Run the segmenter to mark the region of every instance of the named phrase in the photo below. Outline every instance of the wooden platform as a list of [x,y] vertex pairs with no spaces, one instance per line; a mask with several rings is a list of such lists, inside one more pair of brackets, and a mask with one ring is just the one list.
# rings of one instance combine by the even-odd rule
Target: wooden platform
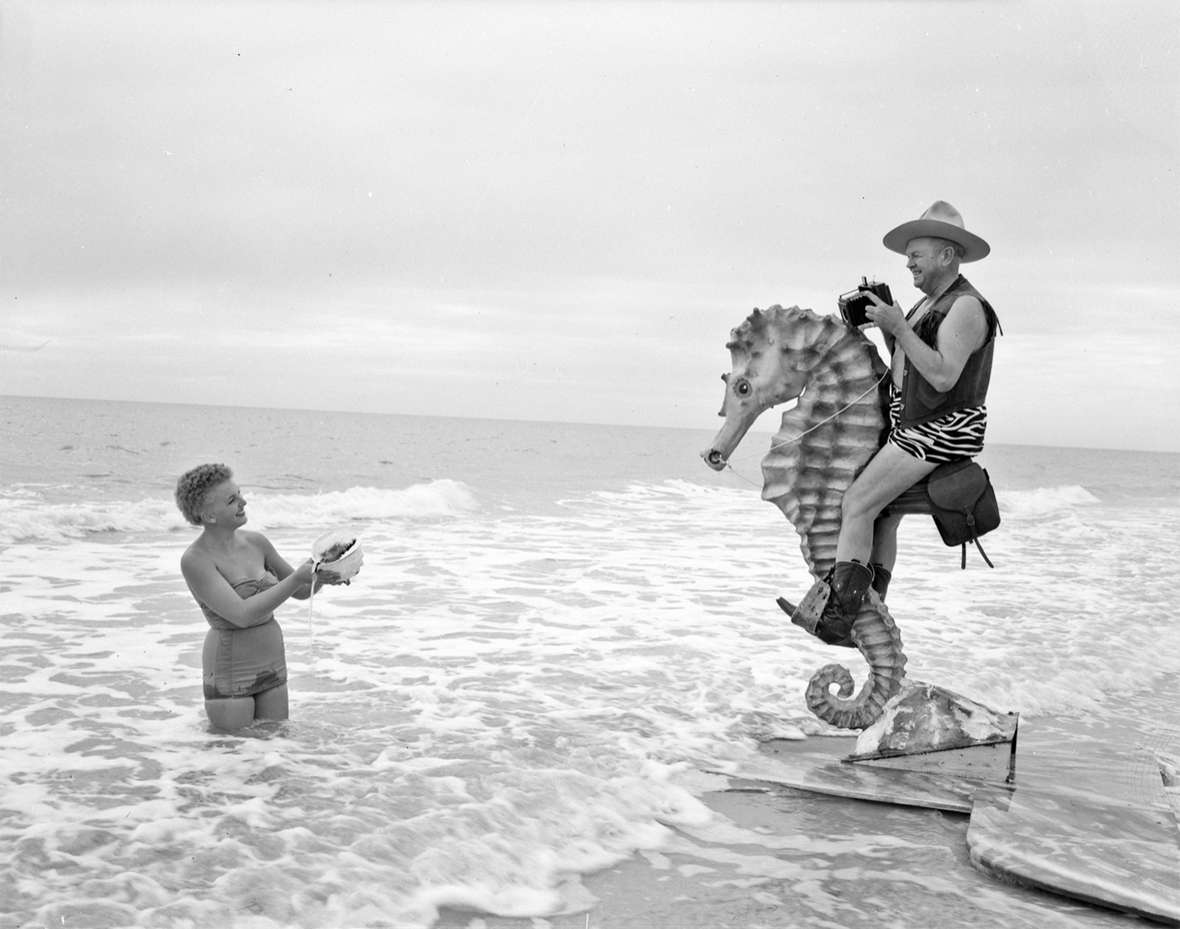
[[982,792],[975,797],[966,839],[972,863],[984,870],[1018,882],[1171,925],[1180,925],[1180,829],[1170,808],[1148,806],[1138,802],[1109,799],[1061,785],[1052,789],[1018,786],[1014,791]]
[[[1103,745],[1103,753],[1081,752],[1060,734],[1036,739],[1037,729],[1025,723],[1014,791],[997,794],[985,792],[976,797],[967,834],[968,851],[975,866],[1010,880],[1149,919],[1160,924],[1180,926],[1180,825],[1166,794],[1160,768],[1153,754],[1134,740],[1113,732],[1089,733],[1083,745]],[[1157,748],[1166,748],[1180,733],[1165,733],[1162,727],[1157,732]]]
[[970,778],[946,776],[940,772],[901,770],[845,763],[843,759],[855,748],[855,739],[842,737],[814,737],[800,741],[775,740],[763,744],[761,756],[728,776],[768,783],[835,797],[935,809],[965,815],[970,813],[974,795],[987,786],[986,782]]
[[1168,925],[1180,926],[1180,824],[1167,798],[1158,768],[1150,757],[1124,752],[1100,759],[1077,758],[1048,741],[1038,743],[1035,723],[1021,725],[1021,753],[1010,785],[940,769],[925,771],[886,768],[844,762],[856,746],[852,738],[818,737],[798,741],[778,740],[763,743],[760,755],[728,776],[769,783],[827,796],[934,809],[970,816],[966,840],[972,864],[1001,878]]

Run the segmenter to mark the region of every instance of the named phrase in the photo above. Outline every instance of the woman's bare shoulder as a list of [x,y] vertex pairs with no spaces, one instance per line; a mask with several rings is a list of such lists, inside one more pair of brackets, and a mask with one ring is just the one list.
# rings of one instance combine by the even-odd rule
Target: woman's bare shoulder
[[187,571],[213,566],[214,561],[210,552],[201,544],[201,540],[197,539],[192,542],[181,555],[180,562],[182,570]]
[[254,548],[265,553],[275,550],[270,540],[261,532],[252,530],[240,529],[236,532],[240,538]]

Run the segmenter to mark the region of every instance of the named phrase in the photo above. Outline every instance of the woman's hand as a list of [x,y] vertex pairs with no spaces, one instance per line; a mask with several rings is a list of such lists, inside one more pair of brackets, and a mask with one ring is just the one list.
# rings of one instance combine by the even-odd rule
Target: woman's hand
[[315,578],[316,574],[313,561],[309,559],[294,569],[293,575],[297,587],[310,586]]
[[322,584],[330,585],[349,584],[350,580],[344,580],[340,574],[326,567],[321,566],[316,573],[317,580]]
[[910,328],[904,312],[900,306],[886,303],[871,291],[865,291],[866,294],[874,303],[866,308],[866,314],[869,320],[876,325],[883,331],[896,338],[905,330]]

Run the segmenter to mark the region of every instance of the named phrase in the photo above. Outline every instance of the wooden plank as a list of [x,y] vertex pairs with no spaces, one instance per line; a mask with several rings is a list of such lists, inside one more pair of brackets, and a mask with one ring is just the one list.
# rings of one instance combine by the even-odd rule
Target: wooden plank
[[[763,743],[759,755],[728,776],[770,783],[826,796],[927,808],[971,815],[966,841],[973,864],[1004,879],[1168,925],[1180,926],[1180,824],[1165,792],[1158,762],[1148,755],[1106,742],[1097,743],[1099,750],[1080,757],[1070,731],[1044,733],[1034,727],[1022,739],[1022,758],[1014,785],[999,784],[996,779],[964,776],[971,768],[948,755],[949,765],[939,766],[936,758],[913,756],[921,771],[846,762],[855,740],[845,737],[812,737],[805,740],[775,740]],[[1011,744],[995,743],[996,766]]]
[[1013,778],[1014,760],[1014,742],[997,742],[966,747],[910,754],[885,755],[876,757],[863,757],[851,756],[847,762],[870,767],[920,771],[944,776],[972,778],[986,783],[1001,784]]
[[970,811],[974,794],[987,785],[982,780],[937,772],[877,768],[844,762],[840,759],[854,743],[848,738],[813,737],[805,740],[779,740],[763,743],[761,756],[744,762],[737,771],[721,772],[731,777],[764,782],[834,797],[934,809],[967,815]]
[[981,869],[1021,883],[1171,925],[1180,925],[1180,829],[1172,812],[1156,804],[1105,798],[1091,792],[1065,787],[1018,787],[1013,791],[981,791],[974,800],[966,841],[972,862]]

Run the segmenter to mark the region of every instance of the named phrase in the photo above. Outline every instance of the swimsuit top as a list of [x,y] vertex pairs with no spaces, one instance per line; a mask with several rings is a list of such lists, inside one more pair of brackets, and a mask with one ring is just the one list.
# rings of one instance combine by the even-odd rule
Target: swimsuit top
[[[242,599],[248,599],[252,596],[274,586],[277,582],[277,578],[269,571],[265,571],[262,577],[255,579],[246,579],[230,584]],[[197,602],[211,627],[221,630],[232,631],[240,630],[245,627],[236,625],[218,614],[202,603]],[[254,625],[260,625],[273,620],[273,614],[265,620]]]

